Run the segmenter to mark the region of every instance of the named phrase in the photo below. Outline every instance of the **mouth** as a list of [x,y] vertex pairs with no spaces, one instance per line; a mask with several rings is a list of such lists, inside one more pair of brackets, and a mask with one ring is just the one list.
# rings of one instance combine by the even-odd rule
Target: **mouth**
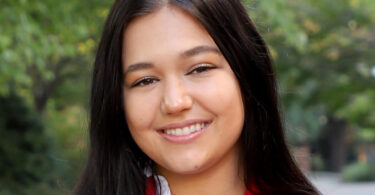
[[186,144],[192,142],[197,139],[206,132],[210,125],[213,121],[211,120],[188,120],[186,121],[170,124],[159,129],[159,131],[158,131],[163,138],[170,142],[178,144]]
[[209,124],[209,122],[198,122],[196,123],[182,127],[178,128],[170,128],[162,130],[163,132],[164,133],[168,135],[178,136],[182,136],[191,134],[196,132],[201,131],[206,128]]

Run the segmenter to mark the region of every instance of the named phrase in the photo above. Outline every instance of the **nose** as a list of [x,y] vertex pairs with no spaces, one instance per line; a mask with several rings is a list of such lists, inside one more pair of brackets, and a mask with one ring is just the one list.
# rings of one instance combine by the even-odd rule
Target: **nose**
[[171,81],[165,86],[164,90],[163,97],[161,104],[161,109],[162,113],[170,115],[175,114],[188,110],[192,107],[193,102],[192,98],[188,92],[187,92],[186,88],[182,82],[174,80],[175,81]]

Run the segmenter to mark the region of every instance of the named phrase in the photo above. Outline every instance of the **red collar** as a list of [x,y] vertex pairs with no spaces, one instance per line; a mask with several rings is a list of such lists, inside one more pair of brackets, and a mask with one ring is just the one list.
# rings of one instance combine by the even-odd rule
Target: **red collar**
[[146,194],[144,195],[155,195],[156,193],[154,182],[153,178],[152,177],[148,177],[146,183]]
[[[147,179],[146,186],[146,194],[144,195],[155,195],[156,193],[156,191],[153,178],[152,177],[148,177]],[[253,195],[250,191],[246,190],[245,195]]]

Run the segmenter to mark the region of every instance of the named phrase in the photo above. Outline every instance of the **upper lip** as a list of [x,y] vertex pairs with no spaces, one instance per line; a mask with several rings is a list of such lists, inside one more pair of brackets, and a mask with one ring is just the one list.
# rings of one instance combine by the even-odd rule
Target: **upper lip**
[[172,129],[181,128],[195,124],[200,123],[205,123],[210,122],[210,120],[204,119],[192,119],[190,120],[186,120],[178,122],[172,123],[167,124],[167,125],[162,126],[157,130],[161,130]]

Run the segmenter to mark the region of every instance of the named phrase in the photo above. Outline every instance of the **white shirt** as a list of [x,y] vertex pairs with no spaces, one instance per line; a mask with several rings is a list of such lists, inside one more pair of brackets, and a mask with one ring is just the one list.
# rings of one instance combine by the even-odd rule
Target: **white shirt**
[[[160,181],[161,193],[160,192],[159,185],[155,185],[156,192],[158,192],[155,194],[166,195],[171,195],[171,194],[168,182],[167,182],[166,178],[160,175],[155,175],[157,176],[153,176],[154,181]],[[144,171],[146,177],[150,177],[152,176],[152,172],[150,168],[146,168]]]

